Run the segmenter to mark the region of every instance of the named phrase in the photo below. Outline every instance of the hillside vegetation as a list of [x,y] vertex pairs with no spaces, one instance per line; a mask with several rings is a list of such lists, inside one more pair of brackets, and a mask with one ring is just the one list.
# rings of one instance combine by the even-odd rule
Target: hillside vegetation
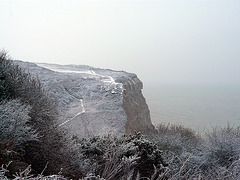
[[157,126],[155,130],[144,135],[137,132],[131,135],[122,135],[116,136],[107,134],[103,136],[95,136],[88,138],[81,138],[74,136],[70,139],[68,139],[65,132],[57,127],[56,122],[58,115],[56,108],[57,105],[54,100],[42,87],[38,79],[34,78],[18,66],[12,63],[11,59],[7,55],[3,50],[0,54],[0,179],[30,179],[34,180],[41,179],[60,179],[64,180],[68,179],[111,180],[140,180],[147,179],[151,180],[180,179],[240,179],[240,127],[228,126],[224,128],[216,128],[203,135],[198,134],[192,130],[178,125],[167,125],[161,124]]
[[30,74],[25,72],[12,62],[5,52],[3,50],[0,55],[0,122],[1,120],[0,129],[0,164],[7,164],[12,161],[8,168],[10,170],[9,174],[11,174],[19,169],[23,170],[31,165],[34,173],[38,173],[42,171],[47,164],[47,167],[44,173],[58,173],[63,168],[64,174],[71,176],[71,169],[67,169],[72,166],[74,161],[72,159],[74,155],[69,149],[63,132],[59,131],[55,124],[58,114],[56,110],[56,105],[48,93],[44,91],[38,79],[32,78]]

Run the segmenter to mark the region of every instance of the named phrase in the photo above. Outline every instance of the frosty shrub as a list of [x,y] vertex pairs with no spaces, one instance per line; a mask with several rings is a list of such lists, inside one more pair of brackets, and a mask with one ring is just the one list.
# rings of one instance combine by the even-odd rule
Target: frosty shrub
[[188,179],[197,173],[202,160],[201,156],[199,156],[199,146],[200,148],[203,141],[200,136],[196,134],[196,132],[191,129],[183,127],[182,125],[164,124],[160,124],[156,126],[157,131],[158,132],[148,136],[157,144],[159,149],[162,150],[162,156],[164,161],[167,162],[168,166],[160,169],[160,173],[159,177],[167,179]]
[[30,125],[28,124],[30,119],[29,115],[30,111],[30,106],[22,104],[19,100],[11,100],[9,101],[2,101],[0,104],[0,140],[2,141],[7,139],[8,140],[12,141],[17,145],[18,145],[24,142],[32,140],[38,140],[36,131],[32,129]]
[[81,156],[82,168],[84,168],[85,173],[90,173],[95,174],[107,179],[132,179],[129,177],[135,177],[138,172],[144,177],[150,177],[154,172],[154,165],[160,167],[163,163],[161,156],[161,152],[155,144],[147,139],[146,137],[139,133],[134,135],[124,135],[119,137],[111,135],[107,135],[102,137],[96,136],[91,138],[76,140]]
[[201,138],[192,131],[181,126],[167,126],[161,125],[158,129],[159,131],[158,136],[154,136],[154,139],[159,146],[159,148],[163,151],[162,155],[164,159],[168,164],[168,166],[162,169],[162,174],[160,174],[162,178],[171,179],[203,179],[201,180],[210,179],[239,179],[240,173],[240,163],[239,159],[240,155],[240,127],[232,127],[228,126],[224,128],[215,128],[210,132],[208,132],[204,138]]
[[205,143],[203,149],[203,154],[205,157],[205,165],[209,166],[219,164],[217,165],[226,166],[231,165],[233,161],[239,160],[240,156],[240,127],[231,127],[229,124],[227,127],[223,128],[214,128],[211,132],[207,133],[207,135]]
[[[1,123],[0,127],[7,131],[0,132],[5,136],[1,136],[1,138],[9,135],[10,138],[15,140],[24,141],[28,139],[28,142],[24,143],[24,147],[19,148],[22,150],[20,160],[26,164],[30,164],[35,174],[40,173],[48,162],[48,166],[44,173],[49,174],[54,174],[60,171],[61,167],[64,175],[71,177],[79,176],[79,172],[78,165],[76,165],[74,160],[76,156],[72,147],[70,147],[69,142],[64,133],[57,125],[58,113],[56,108],[57,104],[53,97],[47,92],[45,90],[37,77],[33,77],[30,73],[26,72],[18,66],[15,62],[11,60],[5,51],[0,51],[0,99],[3,113],[1,113],[1,121],[5,120],[3,125]],[[15,151],[16,150],[11,148],[18,144],[8,145],[11,142],[0,142],[0,148],[6,150],[11,149]],[[30,136],[33,130],[29,129],[30,127],[37,132],[39,141],[34,140],[34,136]],[[12,161],[11,156],[5,156],[8,159]],[[15,99],[19,101],[14,104]],[[13,162],[11,165],[17,167]],[[19,159],[13,159],[19,162]],[[5,126],[9,126],[7,130]],[[5,147],[7,143],[8,148]]]
[[[14,178],[10,178],[12,179],[17,180],[66,180],[68,179],[60,175],[55,175],[45,176],[41,174],[38,175],[34,177],[31,171],[32,171],[31,166],[28,166],[27,168],[19,172],[15,173]],[[6,165],[4,163],[0,168],[0,179],[3,180],[9,180],[11,179],[7,177],[6,173],[7,174],[9,172],[8,168],[11,163],[10,161],[10,163]]]
[[0,52],[0,99],[19,99],[25,104],[30,104],[31,108],[29,115],[31,119],[30,123],[38,129],[43,131],[53,127],[58,113],[56,109],[56,104],[55,102],[44,89],[41,84],[38,78],[31,76],[31,74],[26,72],[22,69],[10,59],[5,51]]
[[168,124],[167,125],[163,124],[159,124],[156,128],[158,132],[151,136],[156,144],[160,147],[159,148],[165,152],[169,151],[177,155],[181,155],[184,152],[191,152],[195,151],[197,147],[201,144],[202,140],[200,136],[196,134],[196,132],[191,129],[183,127],[182,125],[178,125]]
[[0,50],[0,100],[3,99],[4,99],[9,95],[8,91],[11,89],[5,84],[7,84],[6,79],[6,73],[5,75],[6,69],[6,61],[4,60],[8,59],[7,53],[6,52],[2,50],[1,52]]
[[[61,175],[61,172],[55,175],[44,176],[42,173],[34,176],[32,173],[32,169],[31,166],[28,166],[28,167],[21,171],[14,174],[14,178],[10,178],[16,180],[67,180],[69,179]],[[0,180],[10,180],[10,179],[7,175],[9,172],[8,168],[11,163],[11,162],[7,164],[3,164],[0,168]],[[105,179],[100,177],[100,176],[89,175],[85,177],[78,180],[105,180]]]

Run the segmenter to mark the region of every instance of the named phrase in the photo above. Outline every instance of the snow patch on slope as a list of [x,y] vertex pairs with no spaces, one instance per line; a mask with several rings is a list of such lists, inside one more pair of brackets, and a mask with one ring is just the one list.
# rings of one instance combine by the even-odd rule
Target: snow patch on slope
[[84,113],[85,113],[85,108],[83,103],[83,99],[80,99],[80,100],[82,111],[78,112],[76,115],[69,119],[59,125],[59,127],[64,125],[65,124],[69,122],[78,116]]
[[78,70],[66,69],[66,68],[64,69],[60,67],[54,67],[54,65],[45,64],[41,63],[36,63],[37,65],[42,67],[56,72],[65,73],[72,73],[83,74],[87,74],[92,76],[97,79],[100,79],[103,83],[104,81],[104,86],[103,88],[107,91],[111,90],[111,93],[114,94],[118,92],[116,91],[119,87],[121,90],[121,94],[123,91],[123,84],[121,83],[117,83],[112,76],[100,74],[97,73],[93,70],[84,69]]

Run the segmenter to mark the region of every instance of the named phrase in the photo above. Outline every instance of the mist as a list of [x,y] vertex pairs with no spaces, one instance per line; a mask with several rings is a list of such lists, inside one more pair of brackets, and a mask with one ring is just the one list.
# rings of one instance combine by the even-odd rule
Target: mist
[[0,1],[0,47],[8,51],[12,58],[26,61],[62,64],[84,64],[96,67],[120,70],[136,73],[146,86],[152,84],[169,85],[212,85],[235,86],[240,85],[240,50],[240,1],[196,1],[170,1],[166,0],[158,1],[37,1],[8,0],[10,1]]

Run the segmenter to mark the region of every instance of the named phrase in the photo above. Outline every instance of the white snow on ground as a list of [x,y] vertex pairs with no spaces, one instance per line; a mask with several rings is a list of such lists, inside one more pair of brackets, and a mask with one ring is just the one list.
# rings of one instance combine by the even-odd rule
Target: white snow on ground
[[111,89],[111,86],[115,86],[114,87],[111,91],[112,95],[113,94],[117,92],[115,91],[118,87],[122,89],[123,92],[123,87],[122,83],[116,83],[114,79],[110,76],[102,76],[106,79],[102,80],[105,84],[105,88],[107,91]]
[[96,75],[96,73],[92,70],[90,70],[93,75]]
[[80,70],[82,71],[76,70],[68,70],[64,69],[56,68],[52,65],[49,65],[51,66],[45,64],[39,63],[35,63],[39,66],[56,72],[67,73],[74,73],[89,74],[94,74],[92,75],[96,74],[94,71],[90,70]]
[[50,69],[57,72],[68,73],[79,73],[92,74],[92,71],[88,70],[76,71],[72,70],[68,70],[56,69]]
[[[97,74],[95,71],[86,69],[77,70],[73,70],[65,69],[60,67],[56,67],[53,65],[48,64],[36,63],[39,66],[56,72],[65,73],[73,73],[84,74],[88,74],[95,77],[97,79],[98,79],[104,83],[104,89],[107,91],[111,90],[112,95],[113,94],[115,94],[118,92],[116,91],[118,88],[121,89],[121,94],[123,91],[123,84],[121,83],[116,83],[113,77],[107,75]],[[71,118],[60,124],[59,126],[63,126],[64,125],[70,121],[74,119],[78,116],[84,113],[85,113],[85,109],[82,98],[80,99],[82,110],[83,111],[79,112]]]
[[[110,91],[108,90],[112,89],[111,93],[116,93],[115,91],[118,87],[122,89],[122,83],[116,83],[113,77],[105,75],[97,74],[95,71],[91,70],[72,70],[62,69],[54,67],[54,65],[43,64],[41,63],[36,63],[37,65],[42,67],[56,72],[67,73],[72,73],[85,74],[89,74],[95,76],[95,77],[100,79],[105,85],[104,87],[106,91]],[[114,88],[111,87],[114,86]]]
[[85,108],[83,103],[83,99],[80,99],[82,110],[82,111],[77,113],[76,115],[64,122],[59,125],[59,127],[62,126],[75,118],[80,115],[84,113],[85,113]]

